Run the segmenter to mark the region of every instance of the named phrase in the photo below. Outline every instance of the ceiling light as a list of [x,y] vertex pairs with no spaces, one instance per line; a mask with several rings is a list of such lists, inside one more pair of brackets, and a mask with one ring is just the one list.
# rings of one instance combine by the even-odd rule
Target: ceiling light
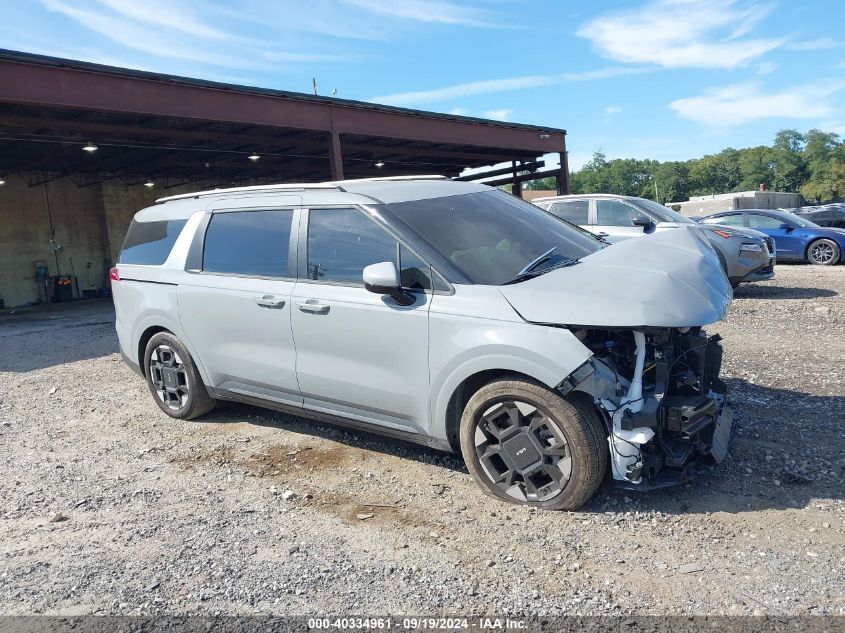
[[150,188],[155,186],[155,184],[153,181],[149,180],[143,184],[145,185],[143,186]]
[[0,178],[0,185],[1,185],[5,184],[5,180],[1,177]]
[[375,163],[375,167],[380,168],[384,167],[385,163],[383,161],[379,161]]
[[248,159],[254,162],[254,161],[258,161],[260,157],[261,156],[256,153],[252,153],[252,154],[248,156]]
[[87,152],[92,152],[97,151],[98,147],[89,141],[87,144],[82,147],[83,150]]

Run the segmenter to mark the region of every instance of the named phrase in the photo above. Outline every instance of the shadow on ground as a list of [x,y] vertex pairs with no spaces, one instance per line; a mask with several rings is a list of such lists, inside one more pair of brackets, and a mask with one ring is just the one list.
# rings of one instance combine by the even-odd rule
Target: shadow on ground
[[766,283],[758,284],[741,284],[738,288],[734,290],[734,297],[738,299],[746,298],[753,299],[775,300],[794,299],[813,299],[833,297],[838,296],[838,293],[832,290],[823,288],[805,288],[785,287],[773,285]]
[[[669,514],[726,512],[737,513],[773,509],[805,509],[813,499],[845,499],[845,473],[836,462],[845,450],[845,442],[841,430],[845,415],[845,396],[817,396],[790,390],[763,387],[731,378],[728,382],[731,404],[736,413],[737,435],[727,460],[721,464],[705,467],[697,478],[687,483],[670,488],[642,492],[620,489],[608,478],[599,493],[582,509],[586,512],[658,511]],[[301,417],[278,413],[246,405],[226,403],[201,420],[205,422],[234,423],[242,422],[283,429],[291,432],[323,438],[351,447],[415,461],[458,472],[467,473],[462,458],[414,444],[335,426]],[[795,437],[801,437],[805,445],[796,450]],[[790,465],[790,459],[806,465]],[[626,496],[634,503],[625,503]]]

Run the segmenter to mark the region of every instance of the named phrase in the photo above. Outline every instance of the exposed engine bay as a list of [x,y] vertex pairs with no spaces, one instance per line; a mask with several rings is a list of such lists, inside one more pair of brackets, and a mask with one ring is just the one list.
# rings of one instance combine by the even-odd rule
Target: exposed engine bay
[[726,385],[718,378],[723,355],[718,335],[710,337],[699,327],[687,328],[643,328],[636,330],[601,329],[574,329],[574,333],[594,354],[590,361],[574,372],[559,387],[565,393],[573,389],[590,394],[605,420],[614,479],[641,487],[654,487],[678,483],[688,478],[698,466],[711,459],[720,462],[725,458],[731,436],[732,413],[725,403]]

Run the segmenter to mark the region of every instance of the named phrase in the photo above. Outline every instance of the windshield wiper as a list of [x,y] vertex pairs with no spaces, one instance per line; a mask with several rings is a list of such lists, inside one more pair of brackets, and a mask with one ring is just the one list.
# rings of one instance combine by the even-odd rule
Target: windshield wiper
[[500,285],[508,285],[518,283],[534,277],[542,275],[553,270],[573,265],[579,262],[579,258],[567,258],[569,259],[564,259],[552,265],[543,268],[530,270],[527,272],[521,272],[514,278]]
[[521,276],[529,272],[535,268],[541,263],[545,261],[550,258],[551,254],[557,249],[557,246],[553,246],[552,248],[540,255],[536,258],[530,262],[522,269],[518,273],[517,277]]

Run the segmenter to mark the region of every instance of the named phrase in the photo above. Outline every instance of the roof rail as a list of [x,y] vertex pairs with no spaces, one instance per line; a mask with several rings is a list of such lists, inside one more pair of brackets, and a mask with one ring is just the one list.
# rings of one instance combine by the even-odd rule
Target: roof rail
[[176,195],[160,198],[155,201],[157,204],[175,200],[195,198],[219,194],[254,191],[293,191],[309,189],[328,189],[341,190],[339,186],[333,183],[291,183],[289,184],[281,184],[259,185],[229,188],[223,188]]
[[331,181],[331,184],[335,184],[340,185],[348,183],[365,182],[392,181],[434,180],[449,180],[448,176],[438,175],[406,175],[402,176],[389,176],[365,178],[345,180],[335,181]]
[[286,191],[309,190],[324,190],[331,189],[343,191],[342,185],[347,183],[364,182],[389,181],[434,180],[448,180],[448,177],[440,175],[419,175],[417,176],[390,176],[333,181],[318,183],[289,183],[265,185],[259,185],[208,190],[191,193],[181,194],[160,198],[154,201],[158,204],[174,200],[196,198],[213,195],[231,193],[255,191]]

